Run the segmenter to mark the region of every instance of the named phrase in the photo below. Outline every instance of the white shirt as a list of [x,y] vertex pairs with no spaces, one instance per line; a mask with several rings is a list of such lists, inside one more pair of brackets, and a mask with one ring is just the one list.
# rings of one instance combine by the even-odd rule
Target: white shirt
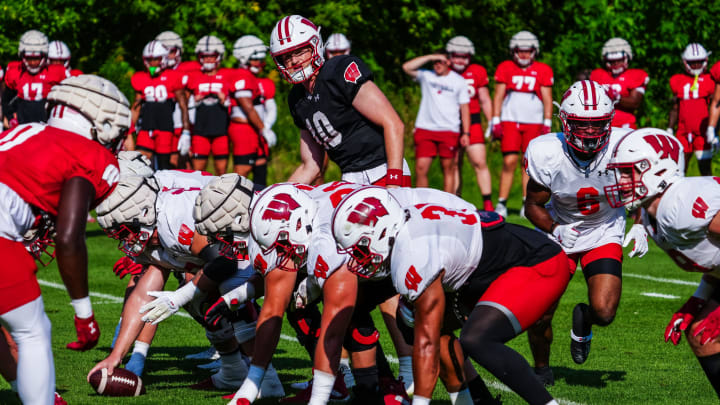
[[415,123],[416,128],[434,131],[444,131],[461,132],[460,105],[469,103],[469,95],[467,89],[467,83],[463,77],[452,70],[445,76],[438,76],[434,71],[419,69],[415,80],[421,84],[422,97],[417,117]]

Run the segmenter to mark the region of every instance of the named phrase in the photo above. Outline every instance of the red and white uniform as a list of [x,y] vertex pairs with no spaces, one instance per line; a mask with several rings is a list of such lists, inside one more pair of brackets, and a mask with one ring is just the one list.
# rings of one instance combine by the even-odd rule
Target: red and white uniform
[[72,69],[68,68],[67,67],[66,72],[67,77],[75,76],[79,76],[85,73],[78,69]]
[[[649,76],[644,70],[638,69],[628,69],[615,78],[607,69],[597,68],[591,72],[590,79],[602,85],[610,94],[619,94],[620,97],[629,97],[631,90],[636,90],[643,94],[645,93],[646,87],[649,81]],[[636,117],[631,113],[616,109],[612,124],[613,127],[636,128]]]
[[[260,145],[260,136],[249,123],[246,116],[241,107],[237,103],[236,99],[241,98],[249,98],[254,101],[259,95],[258,80],[249,70],[242,68],[232,69],[233,76],[231,80],[234,92],[234,96],[231,102],[231,118],[236,119],[236,121],[231,120],[228,130],[228,134],[233,145],[233,154],[236,158],[237,164],[254,164]],[[246,122],[235,122],[238,120]]]
[[143,149],[154,151],[160,154],[168,154],[172,152],[174,126],[173,115],[175,107],[175,91],[183,88],[180,75],[171,70],[164,70],[160,75],[153,77],[146,71],[141,71],[134,74],[131,79],[131,84],[134,90],[141,95],[143,102],[140,113],[140,122],[137,140],[137,146]]
[[701,272],[710,272],[715,278],[720,278],[720,250],[717,245],[710,240],[707,233],[709,224],[720,210],[720,186],[718,177],[685,177],[672,184],[663,195],[657,208],[655,221],[651,220],[643,208],[643,223],[649,235],[676,263],[679,267],[686,271]]
[[506,60],[499,65],[495,74],[495,82],[506,84],[506,95],[502,105],[501,121],[529,124],[542,124],[544,116],[541,92],[541,87],[549,87],[553,85],[553,72],[549,65],[535,61],[526,68],[522,68],[513,61]]
[[[262,121],[267,125],[268,113],[266,106],[266,102],[270,100],[274,100],[276,91],[276,86],[273,80],[269,78],[256,78],[257,82],[258,92],[257,96],[254,100],[254,106]],[[272,123],[274,125],[274,119]]]
[[39,122],[44,122],[47,118],[45,108],[45,100],[52,87],[67,77],[66,71],[64,65],[49,65],[36,74],[30,74],[25,68],[22,62],[16,61],[9,63],[5,77],[5,82],[8,88],[17,91],[18,102],[14,110],[17,114],[18,123]]
[[[192,148],[195,157],[205,158],[212,153],[217,158],[227,158],[229,151],[229,144],[227,134],[229,122],[228,108],[231,96],[234,92],[233,72],[229,69],[222,69],[217,73],[211,76],[200,71],[190,74],[187,87],[195,99],[195,120],[193,129]],[[224,102],[219,102],[218,94],[223,94]]]
[[670,79],[670,87],[679,104],[678,123],[676,136],[683,145],[685,153],[709,149],[709,145],[706,145],[706,132],[708,124],[709,114],[708,106],[714,91],[715,83],[710,74],[705,73],[697,77],[686,74],[675,74]]
[[478,97],[478,93],[481,88],[488,86],[489,81],[486,69],[482,66],[477,64],[470,64],[461,75],[466,81],[468,89],[470,101],[469,108],[471,117],[470,138],[470,143],[484,143],[484,136],[481,124],[481,108]]
[[[183,87],[187,88],[190,74],[194,72],[201,72],[201,65],[196,61],[183,61],[172,69],[177,74],[180,76],[180,80]],[[174,127],[175,128],[174,132],[178,139],[183,127],[181,110],[177,104],[176,104],[173,115]],[[192,115],[190,122],[194,122],[194,109],[190,110],[190,107],[194,107],[194,99],[190,98],[188,100],[189,115],[192,110]],[[177,151],[177,138],[174,142],[174,151]]]
[[615,184],[616,179],[613,171],[606,169],[615,145],[628,130],[613,128],[608,144],[586,168],[582,169],[571,160],[566,142],[562,133],[554,133],[543,135],[531,141],[526,152],[524,162],[525,169],[530,178],[551,191],[550,201],[547,208],[554,220],[560,224],[569,224],[582,221],[576,228],[581,233],[574,247],[565,251],[569,254],[583,252],[608,244],[622,244],[625,228],[625,208],[611,208],[604,194],[604,187]]

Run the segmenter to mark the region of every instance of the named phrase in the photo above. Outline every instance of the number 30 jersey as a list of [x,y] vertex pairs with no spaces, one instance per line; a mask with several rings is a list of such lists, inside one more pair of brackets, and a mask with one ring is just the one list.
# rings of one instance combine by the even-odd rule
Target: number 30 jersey
[[580,236],[573,248],[564,250],[569,254],[586,251],[610,243],[622,243],[625,227],[625,215],[624,208],[611,208],[604,194],[604,187],[615,183],[614,171],[606,169],[615,145],[629,129],[613,128],[607,145],[585,169],[580,168],[572,159],[563,133],[554,133],[543,135],[531,141],[526,152],[523,164],[527,173],[531,179],[551,191],[551,197],[547,208],[554,220],[561,224],[568,224],[583,221],[577,228],[580,232]]
[[288,98],[289,107],[295,123],[298,128],[309,131],[316,142],[324,147],[332,161],[338,165],[342,173],[364,171],[386,163],[386,157],[383,131],[354,108],[352,103],[362,85],[373,78],[372,71],[358,58],[351,55],[341,55],[326,61],[317,75],[313,94],[308,94],[302,84],[298,84],[293,87]]
[[680,179],[667,189],[658,205],[655,221],[651,220],[643,208],[643,223],[649,235],[684,271],[711,272],[714,277],[720,278],[720,249],[717,241],[712,241],[707,234],[709,224],[720,210],[720,179],[711,177],[690,177]]

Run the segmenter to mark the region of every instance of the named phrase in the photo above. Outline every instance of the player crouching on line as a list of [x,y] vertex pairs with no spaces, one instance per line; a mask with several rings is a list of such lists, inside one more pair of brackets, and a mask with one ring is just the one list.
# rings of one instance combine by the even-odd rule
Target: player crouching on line
[[461,331],[460,342],[464,352],[532,405],[557,404],[538,379],[525,359],[505,344],[537,321],[563,293],[570,279],[567,257],[558,245],[536,231],[508,223],[494,213],[458,211],[442,207],[429,212],[417,207],[405,209],[383,188],[370,188],[348,194],[338,206],[333,215],[332,231],[339,248],[348,251],[353,258],[347,267],[364,276],[391,276],[395,289],[415,306],[415,323],[413,358],[415,393],[412,404],[429,404],[439,373],[439,344],[445,306],[453,304],[446,296],[446,292],[454,292],[457,305],[469,313]]

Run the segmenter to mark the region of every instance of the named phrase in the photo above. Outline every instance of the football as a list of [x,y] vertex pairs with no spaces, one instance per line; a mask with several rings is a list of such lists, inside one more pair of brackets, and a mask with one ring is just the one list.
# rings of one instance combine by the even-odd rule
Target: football
[[145,387],[140,377],[125,369],[121,368],[115,368],[112,375],[108,375],[107,367],[93,373],[90,377],[89,382],[98,394],[106,396],[138,396],[145,393]]

